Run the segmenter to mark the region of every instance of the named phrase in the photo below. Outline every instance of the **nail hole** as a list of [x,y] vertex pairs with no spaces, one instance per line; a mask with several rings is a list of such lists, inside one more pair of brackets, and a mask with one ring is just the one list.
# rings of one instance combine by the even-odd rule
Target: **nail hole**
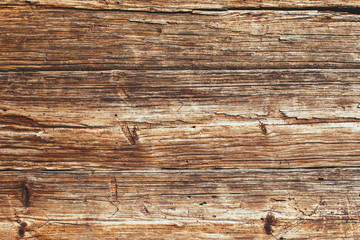
[[21,227],[18,231],[19,236],[22,237],[24,236],[25,232],[26,231],[22,228]]

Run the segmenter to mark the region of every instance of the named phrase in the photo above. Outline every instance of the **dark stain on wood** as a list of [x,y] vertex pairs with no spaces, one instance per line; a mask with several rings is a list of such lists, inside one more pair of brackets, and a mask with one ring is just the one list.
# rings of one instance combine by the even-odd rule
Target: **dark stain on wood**
[[263,220],[265,221],[264,226],[265,233],[268,235],[272,235],[273,231],[272,226],[274,226],[276,222],[276,218],[275,217],[272,213],[268,213],[265,219]]
[[20,227],[18,231],[18,233],[20,237],[24,237],[25,233],[25,229],[22,227]]
[[30,205],[30,199],[31,195],[30,190],[28,184],[24,181],[23,183],[22,181],[21,190],[21,200],[24,207],[29,207]]
[[260,121],[259,122],[259,126],[263,135],[267,135],[268,132],[267,131],[266,125]]

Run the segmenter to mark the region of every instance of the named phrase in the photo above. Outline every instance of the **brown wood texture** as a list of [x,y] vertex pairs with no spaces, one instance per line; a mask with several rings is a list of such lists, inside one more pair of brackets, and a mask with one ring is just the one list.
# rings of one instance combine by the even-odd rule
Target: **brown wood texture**
[[334,166],[359,166],[360,133],[359,86],[359,70],[227,70],[223,71],[143,71],[66,72],[0,73],[0,99],[2,103],[0,122],[1,169],[134,169],[157,168],[288,168]]
[[1,216],[0,225],[0,238],[5,239],[18,239],[22,237],[28,239],[216,239],[310,239],[350,239],[359,239],[359,195],[360,187],[359,169],[339,169],[289,170],[158,170],[107,172],[43,172],[35,173],[13,172],[2,172],[0,179]]
[[215,239],[360,239],[359,205],[360,201],[360,7],[358,0],[302,0],[191,1],[89,0],[5,0],[0,2],[0,239]]
[[[179,0],[175,1],[157,0],[146,1],[138,0],[57,0],[28,0],[24,1],[33,5],[42,5],[56,7],[90,9],[105,9],[128,10],[155,11],[191,11],[195,9],[223,9],[221,10],[237,8],[327,8],[331,7],[334,8],[353,8],[360,7],[360,2],[357,0],[313,0],[260,0],[219,0],[215,1],[199,0],[194,1],[192,0]],[[22,1],[7,0],[6,2],[14,3],[17,4]]]
[[360,62],[360,15],[347,13],[327,12],[313,10],[301,11],[252,10],[238,11],[198,11],[191,13],[157,13],[118,11],[99,11],[68,9],[53,9],[24,6],[15,6],[0,9],[1,26],[0,47],[0,71],[18,70],[58,70],[161,69],[262,69],[271,68],[275,69],[288,68],[360,68]]

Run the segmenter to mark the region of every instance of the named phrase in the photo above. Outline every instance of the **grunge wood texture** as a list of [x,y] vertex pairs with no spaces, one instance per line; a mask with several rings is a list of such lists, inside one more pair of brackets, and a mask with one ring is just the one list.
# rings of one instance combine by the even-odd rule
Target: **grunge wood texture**
[[177,1],[101,0],[5,0],[0,3],[0,211],[0,239],[321,239],[360,239],[360,173],[360,1],[310,1],[261,0],[233,1],[181,0]]

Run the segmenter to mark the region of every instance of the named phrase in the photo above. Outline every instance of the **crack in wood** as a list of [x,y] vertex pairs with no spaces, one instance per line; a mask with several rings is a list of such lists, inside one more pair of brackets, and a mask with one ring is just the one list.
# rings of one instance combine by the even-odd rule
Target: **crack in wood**
[[122,125],[121,128],[124,134],[128,140],[131,145],[136,145],[138,140],[139,140],[139,137],[136,131],[137,129],[137,127],[133,127],[131,130],[128,125]]
[[145,205],[144,203],[143,206],[141,210],[139,211],[143,214],[146,215],[150,215],[150,213],[146,206]]
[[111,190],[112,190],[113,201],[117,201],[118,199],[118,189],[117,180],[115,176],[112,181],[112,186]]
[[265,124],[260,121],[259,122],[259,126],[263,135],[267,135],[268,133],[267,129]]
[[117,209],[115,211],[109,218],[115,217],[113,216],[119,211],[119,207],[117,206],[109,199],[109,203]]
[[292,116],[284,110],[279,110],[279,111],[281,115],[284,119],[293,120],[297,120],[293,122],[290,123],[295,124],[304,124],[323,123],[330,123],[349,122],[360,122],[360,118],[358,117],[348,117],[324,118],[314,117],[308,118],[304,118],[296,116]]
[[28,184],[24,181],[23,183],[22,181],[21,190],[22,190],[21,193],[21,200],[24,207],[29,207],[30,205],[30,199],[31,195],[30,190]]
[[0,115],[0,124],[9,125],[14,125],[26,127],[39,128],[69,128],[73,129],[90,128],[95,128],[93,129],[102,128],[106,128],[111,126],[90,126],[85,124],[71,125],[49,125],[41,123],[40,123],[29,117],[24,116],[20,115],[8,114],[6,115]]

